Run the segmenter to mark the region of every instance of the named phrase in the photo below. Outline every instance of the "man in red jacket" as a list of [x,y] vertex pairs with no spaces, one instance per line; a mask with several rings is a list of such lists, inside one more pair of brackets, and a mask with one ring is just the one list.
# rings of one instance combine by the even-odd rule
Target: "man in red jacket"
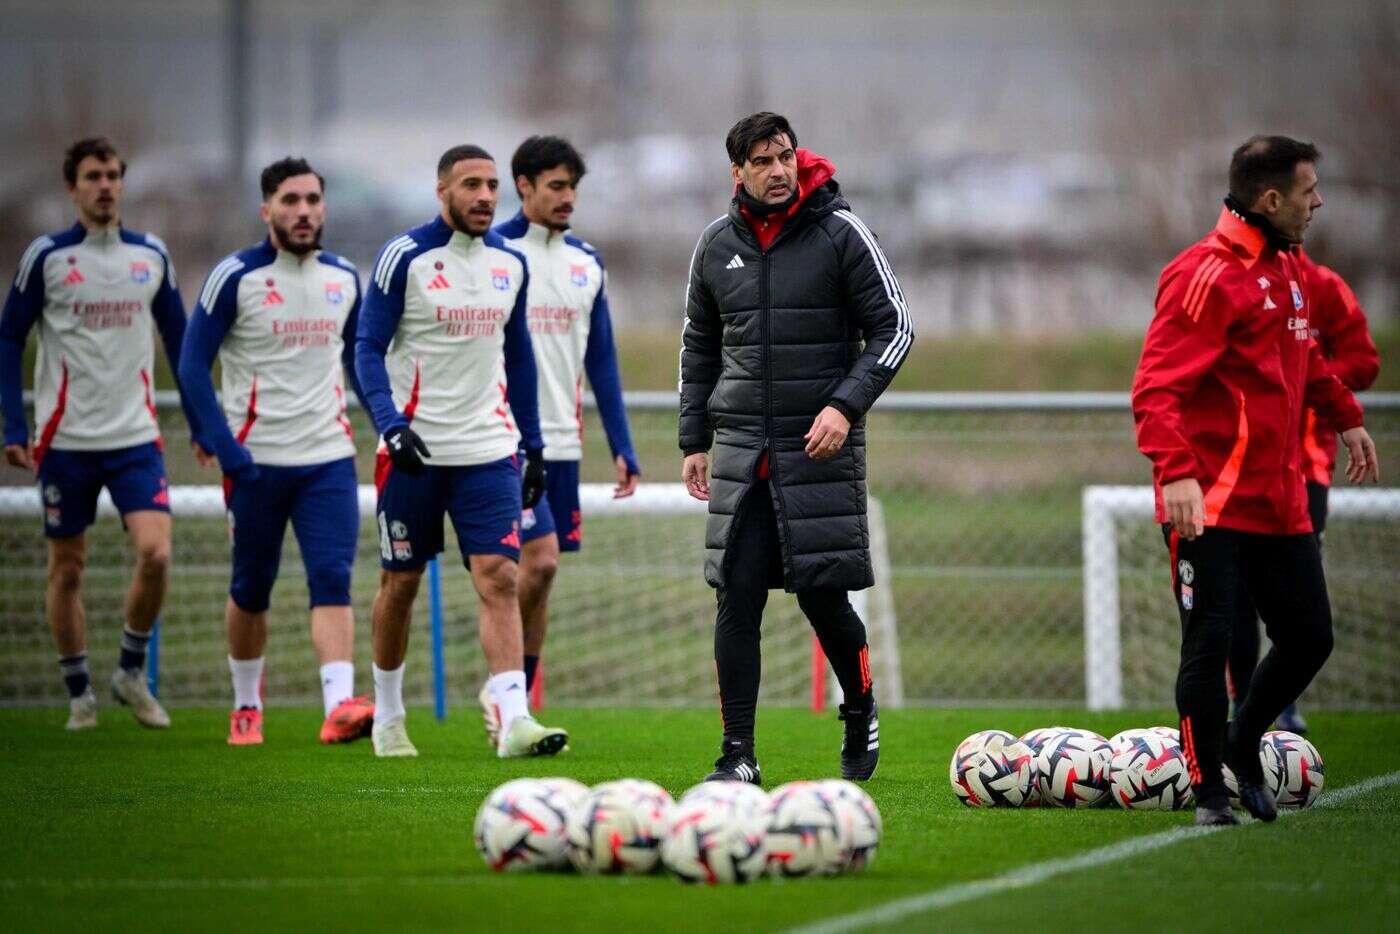
[[[1332,649],[1331,617],[1318,546],[1312,532],[1301,465],[1303,416],[1308,406],[1340,432],[1349,452],[1348,476],[1353,482],[1380,477],[1376,454],[1354,395],[1331,373],[1311,333],[1308,279],[1296,247],[1321,199],[1317,192],[1316,147],[1284,137],[1253,137],[1233,153],[1229,193],[1215,230],[1174,259],[1161,274],[1154,319],[1148,330],[1132,391],[1139,448],[1153,463],[1158,513],[1171,555],[1173,589],[1182,618],[1183,640],[1176,692],[1183,747],[1197,801],[1197,824],[1234,824],[1222,776],[1222,757],[1239,781],[1241,802],[1258,819],[1273,820],[1276,801],[1264,782],[1257,749],[1264,731],[1311,681]],[[1228,703],[1224,678],[1240,585],[1249,590],[1274,646],[1258,666],[1238,715],[1226,728]]]
[[[1301,249],[1297,255],[1308,283],[1307,291],[1313,305],[1308,316],[1311,333],[1328,361],[1328,368],[1349,389],[1357,393],[1370,387],[1379,373],[1379,353],[1368,331],[1366,317],[1351,289],[1336,271],[1314,263]],[[1308,507],[1315,537],[1321,548],[1328,510],[1328,495],[1336,458],[1336,433],[1332,426],[1319,418],[1314,410],[1308,409],[1304,418],[1302,442],[1302,467],[1306,483]],[[1238,710],[1252,677],[1258,658],[1260,643],[1258,615],[1246,591],[1242,589],[1238,598],[1236,628],[1232,638],[1228,667],[1228,687]],[[1302,734],[1308,725],[1292,703],[1278,716],[1276,727]]]

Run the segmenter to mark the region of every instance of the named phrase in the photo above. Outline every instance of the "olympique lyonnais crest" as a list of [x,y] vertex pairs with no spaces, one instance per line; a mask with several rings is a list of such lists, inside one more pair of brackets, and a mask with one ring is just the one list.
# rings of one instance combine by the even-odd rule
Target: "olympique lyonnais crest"
[[339,305],[343,303],[344,297],[341,285],[337,283],[326,283],[325,288],[327,301],[333,305]]
[[1290,289],[1295,310],[1302,310],[1304,301],[1301,290],[1297,282],[1290,280]]
[[146,284],[150,279],[151,275],[149,265],[145,262],[137,261],[130,264],[130,274],[132,281],[138,284]]
[[511,286],[511,278],[508,268],[491,268],[491,278],[493,286],[498,290],[503,291],[509,290]]
[[583,287],[587,285],[588,279],[588,274],[587,266],[583,265],[576,265],[570,264],[570,279],[572,284],[579,287]]

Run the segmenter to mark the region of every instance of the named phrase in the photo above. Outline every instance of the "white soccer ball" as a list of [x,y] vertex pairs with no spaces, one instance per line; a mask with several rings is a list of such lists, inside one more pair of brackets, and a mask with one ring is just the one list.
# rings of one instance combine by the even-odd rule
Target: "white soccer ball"
[[1167,737],[1155,734],[1139,737],[1113,755],[1109,765],[1111,796],[1121,806],[1128,809],[1179,810],[1193,799],[1187,763],[1179,745]]
[[669,812],[666,834],[661,844],[660,855],[662,864],[682,881],[712,884],[746,883],[759,876],[766,867],[766,839],[769,820],[767,795],[754,785],[741,782],[707,782],[692,788]]
[[540,780],[524,778],[508,782],[493,790],[478,809],[474,826],[474,840],[478,851],[488,866],[497,871],[512,871],[562,867],[567,861],[566,823],[569,806],[567,798]]
[[1017,737],[1004,730],[989,729],[976,732],[968,736],[960,742],[955,752],[961,754],[970,754],[976,751],[980,751],[994,736],[1007,743],[1017,741]]
[[[1045,743],[1061,733],[1069,731],[1069,728],[1061,726],[1051,726],[1032,730],[1020,737],[1020,741],[1030,749],[1033,755],[1038,755]],[[1038,782],[1032,784],[1031,790],[1023,806],[1032,808],[1042,806],[1042,800]]]
[[1106,741],[1076,732],[1066,732],[1053,737],[1044,743],[1035,760],[1039,795],[1043,802],[1064,808],[1089,807],[1102,803],[1110,791],[1108,768],[1113,752]]
[[568,859],[580,872],[608,874],[652,872],[658,865],[660,844],[665,832],[668,812],[673,803],[669,793],[653,783],[634,779],[625,779],[596,785],[578,807],[570,811],[567,822]]
[[973,742],[975,735],[960,743],[950,763],[950,782],[959,799],[966,805],[976,807],[1019,807],[1025,804],[1036,781],[1035,757],[1027,746],[1008,734],[994,735],[982,742]]
[[1324,763],[1316,747],[1304,737],[1288,731],[1270,731],[1263,736],[1260,747],[1260,757],[1264,772],[1266,786],[1272,788],[1279,808],[1300,809],[1313,805],[1323,788],[1325,779]]
[[819,782],[795,781],[774,789],[770,799],[767,844],[767,866],[769,874],[776,877],[837,875],[848,863],[849,858],[842,844],[840,819],[828,792]]
[[853,782],[841,779],[831,779],[818,782],[836,814],[839,841],[843,860],[842,871],[854,873],[860,872],[874,860],[882,835],[882,818],[872,798],[860,787]]

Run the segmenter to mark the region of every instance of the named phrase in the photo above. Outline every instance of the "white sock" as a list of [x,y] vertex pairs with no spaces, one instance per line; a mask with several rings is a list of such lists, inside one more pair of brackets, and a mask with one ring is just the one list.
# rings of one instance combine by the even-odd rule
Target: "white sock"
[[374,722],[379,723],[405,716],[405,711],[402,698],[402,689],[404,670],[403,665],[393,670],[384,670],[373,664],[372,668],[375,693],[375,705]]
[[234,709],[249,707],[261,710],[263,706],[260,689],[264,666],[264,657],[245,660],[239,660],[229,656],[228,661],[234,692]]
[[320,668],[320,672],[323,695],[323,704],[326,717],[340,703],[353,696],[354,666],[352,661],[338,661],[324,664]]
[[509,730],[514,721],[520,717],[528,715],[528,698],[525,686],[525,677],[523,669],[498,673],[488,679],[488,688],[497,708],[500,721],[500,732],[503,737]]

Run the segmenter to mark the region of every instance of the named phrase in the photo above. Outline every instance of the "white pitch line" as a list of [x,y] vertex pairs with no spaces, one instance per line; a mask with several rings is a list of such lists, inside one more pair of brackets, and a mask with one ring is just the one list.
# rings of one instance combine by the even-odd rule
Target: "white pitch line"
[[[1228,829],[1224,827],[1182,827],[1123,841],[1066,858],[1046,861],[1018,868],[992,878],[949,886],[890,902],[877,907],[789,929],[786,934],[843,934],[878,924],[887,924],[992,895],[1036,885],[1060,875],[1138,856],[1186,840],[1199,838]],[[1382,788],[1400,783],[1400,770],[1367,779],[1323,795],[1310,810],[1333,808]],[[1308,812],[1282,810],[1280,818]]]

